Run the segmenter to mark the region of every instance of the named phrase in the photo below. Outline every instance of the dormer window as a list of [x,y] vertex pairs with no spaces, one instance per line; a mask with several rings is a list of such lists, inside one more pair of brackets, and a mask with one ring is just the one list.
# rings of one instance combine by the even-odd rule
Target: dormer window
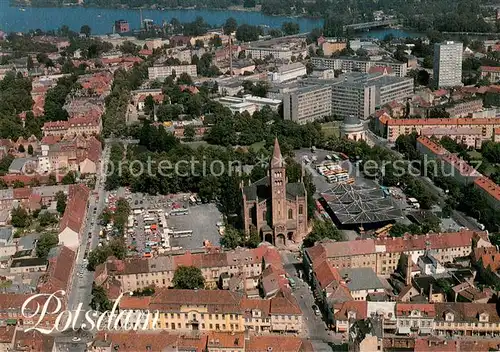
[[354,311],[349,311],[348,314],[348,319],[356,319],[356,312]]
[[489,314],[485,312],[484,312],[479,315],[479,321],[482,322],[488,322],[489,320]]
[[454,314],[450,312],[448,312],[447,314],[446,312],[445,319],[447,321],[454,321]]

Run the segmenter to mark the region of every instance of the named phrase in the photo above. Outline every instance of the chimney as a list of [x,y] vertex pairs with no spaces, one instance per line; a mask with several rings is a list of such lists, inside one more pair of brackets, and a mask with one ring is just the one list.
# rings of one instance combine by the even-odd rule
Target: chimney
[[406,273],[406,285],[409,286],[411,285],[411,277],[412,267],[413,263],[410,255],[407,255]]

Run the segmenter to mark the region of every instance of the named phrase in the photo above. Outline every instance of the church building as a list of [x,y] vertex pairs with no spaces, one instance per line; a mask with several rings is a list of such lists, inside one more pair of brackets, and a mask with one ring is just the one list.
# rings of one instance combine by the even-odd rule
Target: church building
[[307,207],[307,196],[305,187],[302,182],[292,183],[288,182],[284,160],[281,154],[279,143],[276,138],[274,145],[273,153],[269,167],[268,176],[261,179],[252,184],[242,187],[244,230],[248,234],[253,226],[261,235],[262,240],[279,247],[284,247],[291,242],[301,242],[306,235],[308,230]]

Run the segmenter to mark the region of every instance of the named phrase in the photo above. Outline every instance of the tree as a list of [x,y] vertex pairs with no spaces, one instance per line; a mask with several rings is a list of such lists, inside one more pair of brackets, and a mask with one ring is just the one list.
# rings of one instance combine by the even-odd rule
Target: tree
[[74,171],[70,171],[61,179],[62,184],[66,185],[75,184],[76,182],[76,174]]
[[342,240],[342,236],[338,229],[335,227],[331,221],[327,221],[315,220],[313,225],[313,229],[309,235],[304,239],[303,243],[304,247],[312,247],[317,242],[325,239],[329,239],[333,240],[338,241]]
[[236,31],[238,27],[237,22],[233,17],[231,17],[227,19],[223,27],[224,33],[224,34],[229,35]]
[[64,212],[66,208],[67,198],[66,194],[62,191],[58,191],[55,196],[56,202],[56,209],[58,212],[58,213],[62,215]]
[[113,215],[110,209],[105,207],[99,217],[99,220],[103,226],[105,226],[110,223],[113,217]]
[[33,151],[33,147],[30,143],[28,146],[28,153],[29,155],[33,155],[34,149]]
[[110,300],[108,298],[105,289],[101,286],[96,286],[94,282],[92,289],[92,300],[91,298],[90,306],[93,310],[101,312],[110,311],[112,308],[112,304]]
[[49,225],[56,224],[58,221],[55,215],[47,211],[38,216],[38,220],[41,227],[45,227]]
[[141,48],[130,41],[125,41],[119,48],[119,50],[126,54],[136,55],[139,53],[140,49]]
[[54,174],[50,174],[48,179],[48,183],[46,183],[50,186],[57,185],[57,180],[55,175]]
[[244,242],[244,236],[242,232],[230,225],[227,225],[225,229],[224,234],[221,239],[221,245],[225,248],[233,249],[239,246],[243,246]]
[[176,269],[174,274],[173,281],[172,281],[175,289],[204,289],[205,280],[201,271],[198,267],[190,266],[181,266]]
[[11,222],[12,226],[22,228],[27,227],[29,224],[29,217],[27,211],[23,208],[19,206],[18,207],[13,209],[11,213]]
[[25,186],[24,182],[17,180],[16,179],[13,183],[13,188],[17,189],[18,188],[24,188]]
[[256,0],[244,0],[243,4],[244,8],[254,8],[256,5]]
[[195,129],[192,125],[189,125],[185,127],[184,132],[184,139],[187,141],[191,141],[194,139],[195,135],[196,134]]
[[27,70],[29,71],[33,69],[34,67],[34,63],[32,58],[31,55],[28,55],[27,62]]
[[260,27],[245,24],[242,25],[237,28],[236,33],[236,39],[243,42],[257,41],[262,33],[262,31]]
[[83,25],[82,27],[81,25],[80,33],[85,35],[87,38],[90,37],[91,33],[91,27],[87,25]]
[[151,115],[154,111],[155,102],[154,99],[151,94],[145,98],[144,105],[144,111],[147,115]]
[[260,243],[262,242],[259,233],[254,229],[252,229],[246,241],[246,246],[250,248],[257,248]]
[[46,259],[50,251],[53,247],[57,246],[58,242],[59,242],[57,234],[53,233],[43,233],[40,237],[37,243],[36,250],[36,254],[38,258],[41,258]]
[[284,22],[282,25],[282,30],[285,34],[286,35],[294,35],[299,33],[300,29],[300,28],[298,23],[290,22]]
[[189,74],[185,72],[183,72],[179,77],[177,81],[178,84],[191,85],[193,84],[193,81]]

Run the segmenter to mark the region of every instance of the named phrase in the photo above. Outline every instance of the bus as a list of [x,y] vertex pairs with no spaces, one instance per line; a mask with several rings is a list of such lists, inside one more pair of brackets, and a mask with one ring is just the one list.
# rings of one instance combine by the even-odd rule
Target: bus
[[340,174],[336,175],[337,179],[337,182],[344,182],[348,180],[349,179],[349,175],[346,173],[342,173],[344,174]]
[[393,224],[389,224],[380,228],[375,231],[375,236],[378,237],[383,236],[388,234],[390,230],[393,226]]
[[327,182],[332,183],[334,183],[338,181],[337,176],[335,175],[328,175],[330,176],[326,176],[326,178]]
[[188,215],[189,212],[188,209],[183,208],[179,208],[177,209],[173,209],[170,213],[169,215],[177,216],[180,215]]

